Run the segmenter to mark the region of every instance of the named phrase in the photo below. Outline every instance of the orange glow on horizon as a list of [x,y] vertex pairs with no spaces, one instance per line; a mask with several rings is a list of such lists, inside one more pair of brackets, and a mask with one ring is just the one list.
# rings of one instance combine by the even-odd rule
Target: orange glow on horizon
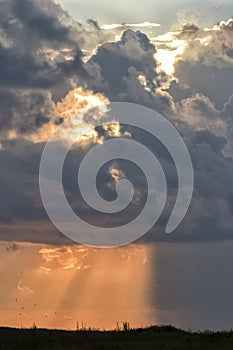
[[[21,243],[16,251],[8,252],[2,244],[1,248],[2,256],[0,271],[2,283],[6,285],[1,306],[1,325],[17,327],[31,327],[34,321],[38,327],[54,328],[75,329],[78,321],[80,328],[83,322],[87,327],[111,329],[115,328],[117,323],[121,324],[125,320],[135,327],[150,325],[152,321],[149,306],[149,297],[147,287],[149,283],[149,272],[148,260],[151,254],[150,246],[136,244],[125,247],[110,249],[96,249],[77,245],[73,246],[56,247],[25,244]],[[9,277],[5,272],[10,258],[13,271]]]

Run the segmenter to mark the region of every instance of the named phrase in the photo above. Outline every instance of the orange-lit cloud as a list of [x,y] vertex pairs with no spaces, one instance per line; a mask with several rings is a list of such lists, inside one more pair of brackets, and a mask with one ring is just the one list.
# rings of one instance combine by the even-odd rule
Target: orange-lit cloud
[[[104,115],[107,110],[108,99],[101,94],[94,94],[91,90],[85,91],[81,88],[75,88],[68,93],[62,100],[63,101],[57,103],[54,116],[51,121],[38,130],[37,134],[32,136],[32,140],[35,142],[42,142],[46,141],[50,138],[57,128],[57,124],[56,123],[59,119],[62,123],[62,121],[66,121],[66,126],[60,134],[61,139],[65,140],[68,139],[74,141],[79,140],[79,142],[83,142],[87,141],[98,142],[98,134],[95,130],[93,126],[85,121],[85,112],[89,109],[97,107],[95,117],[99,118]],[[86,132],[87,126],[90,126],[90,130],[88,133]]]
[[18,283],[17,287],[19,291],[24,293],[27,294],[33,294],[34,292],[29,286],[23,285],[22,279],[20,279]]
[[[99,136],[98,132],[95,130],[94,121],[101,120],[103,124],[102,126],[105,133],[110,137],[118,137],[122,136],[120,124],[118,122],[104,123],[105,114],[108,110],[109,100],[103,95],[99,93],[94,93],[90,90],[85,90],[81,88],[75,88],[68,93],[62,100],[63,101],[57,103],[54,116],[51,121],[38,130],[36,134],[31,135],[30,138],[33,142],[46,142],[50,138],[57,128],[57,121],[65,121],[65,125],[59,133],[60,140],[70,140],[74,142],[78,141],[79,145],[85,146],[90,143],[102,143],[104,140],[104,136]],[[88,110],[93,110],[90,120],[87,121],[86,117],[88,113]],[[129,132],[124,132],[123,136],[130,136]]]

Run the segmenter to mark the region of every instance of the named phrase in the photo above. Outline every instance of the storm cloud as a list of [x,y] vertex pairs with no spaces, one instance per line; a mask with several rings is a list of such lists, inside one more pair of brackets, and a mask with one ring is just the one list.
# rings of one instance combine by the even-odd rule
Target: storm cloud
[[[2,0],[0,18],[0,139],[1,143],[0,156],[0,223],[0,238],[5,239],[14,240],[56,243],[59,234],[50,224],[40,199],[38,180],[40,159],[45,142],[46,130],[50,136],[50,129],[63,120],[63,116],[58,114],[58,106],[72,89],[81,88],[95,98],[100,94],[111,101],[121,101],[141,104],[162,113],[177,127],[184,139],[192,157],[195,179],[194,198],[185,220],[172,237],[165,236],[163,232],[176,197],[177,176],[175,167],[167,151],[158,141],[152,142],[151,136],[140,131],[125,127],[121,131],[149,147],[158,157],[167,175],[169,194],[169,204],[165,209],[158,224],[143,240],[148,241],[198,241],[221,240],[232,238],[233,209],[233,196],[232,175],[233,171],[232,114],[233,108],[232,71],[233,59],[232,20],[222,22],[207,30],[192,24],[184,25],[176,35],[176,39],[186,41],[186,49],[176,62],[173,77],[162,71],[156,59],[156,47],[145,33],[127,28],[119,37],[110,36],[112,41],[95,20],[90,20],[84,25],[73,20],[60,6],[52,1],[10,0]],[[75,210],[79,211],[88,220],[107,227],[119,223],[119,218],[107,216],[101,217],[75,198],[77,189],[75,179],[69,174],[75,169],[70,157],[67,162],[68,170],[64,176],[64,181],[67,197]],[[121,221],[132,217],[142,208],[146,197],[145,178],[130,165],[118,162],[114,163],[115,169],[129,175],[135,185],[135,197],[129,212],[121,213]],[[103,196],[110,200],[115,198],[115,181],[109,169],[113,169],[113,163],[101,171],[98,181],[99,189]],[[88,148],[80,148],[73,153],[79,163]],[[98,136],[105,138],[112,137],[103,130],[96,130]],[[20,221],[24,229],[17,230]],[[41,131],[45,136],[40,140]]]

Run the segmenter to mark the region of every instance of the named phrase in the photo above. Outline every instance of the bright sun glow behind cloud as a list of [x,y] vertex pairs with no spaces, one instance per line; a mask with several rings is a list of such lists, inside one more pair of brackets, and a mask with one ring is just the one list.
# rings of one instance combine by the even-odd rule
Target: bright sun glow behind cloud
[[168,75],[173,75],[174,71],[174,65],[176,61],[177,57],[181,56],[184,51],[186,47],[186,43],[185,40],[179,40],[174,37],[179,32],[169,32],[167,33],[151,39],[151,40],[155,45],[157,48],[157,52],[155,56],[156,59],[160,65],[161,70],[165,71]]

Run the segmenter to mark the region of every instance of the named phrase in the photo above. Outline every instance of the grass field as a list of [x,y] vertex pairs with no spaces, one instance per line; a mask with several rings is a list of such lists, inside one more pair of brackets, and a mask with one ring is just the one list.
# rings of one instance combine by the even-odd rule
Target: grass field
[[149,328],[119,331],[91,331],[87,330],[71,331],[37,329],[22,329],[0,328],[0,350],[31,350],[35,349],[42,350],[71,350],[82,349],[87,350],[92,349],[99,350],[106,349],[125,350],[130,349],[134,350],[141,349],[145,350],[150,349],[180,350],[187,349],[191,350],[194,349],[202,350],[209,349],[213,350],[218,349],[233,349],[233,332],[217,332],[191,333],[180,330],[170,326],[158,327],[154,326]]

